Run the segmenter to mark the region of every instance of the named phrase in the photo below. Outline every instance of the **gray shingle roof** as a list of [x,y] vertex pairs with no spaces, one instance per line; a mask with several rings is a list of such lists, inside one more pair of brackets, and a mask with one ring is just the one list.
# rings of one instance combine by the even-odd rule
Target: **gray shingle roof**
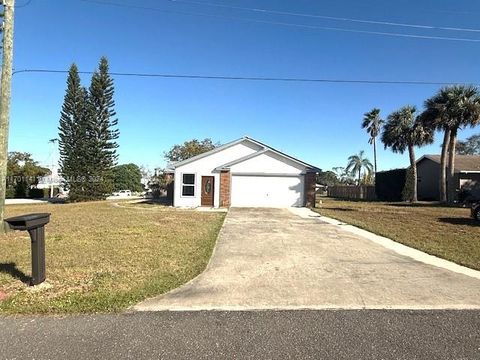
[[[455,155],[455,172],[480,171],[480,155]],[[425,155],[417,161],[417,163],[424,159],[429,159],[437,163],[440,163],[440,155]]]

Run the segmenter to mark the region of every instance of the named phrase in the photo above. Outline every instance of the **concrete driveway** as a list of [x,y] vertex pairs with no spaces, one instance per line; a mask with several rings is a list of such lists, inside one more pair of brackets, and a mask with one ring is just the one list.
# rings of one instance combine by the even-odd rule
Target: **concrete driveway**
[[298,216],[288,209],[252,209],[232,208],[228,214],[212,258],[205,272],[185,285],[167,294],[143,302],[135,306],[136,310],[198,310],[309,309],[324,309],[333,308],[356,309],[368,308],[441,309],[480,308],[480,279],[427,264],[399,254],[363,237],[348,232],[340,226],[327,223],[318,218]]

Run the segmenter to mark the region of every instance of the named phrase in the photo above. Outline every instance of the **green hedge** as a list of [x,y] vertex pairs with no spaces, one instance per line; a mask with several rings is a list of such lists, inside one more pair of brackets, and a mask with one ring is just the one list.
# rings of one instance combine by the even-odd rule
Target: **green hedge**
[[[6,193],[6,198],[26,198],[26,197],[35,199],[46,198],[50,198],[50,188],[41,189],[33,188],[27,190],[24,184],[20,183],[13,186],[11,185],[7,186]],[[54,198],[59,194],[59,188],[54,186],[53,193]]]
[[29,198],[35,199],[39,199],[44,197],[44,190],[42,189],[33,188],[31,189],[30,189],[28,194]]
[[396,169],[392,170],[379,172],[376,175],[375,184],[375,188],[377,199],[381,201],[405,201],[410,199],[413,191],[413,172],[409,169]]
[[8,186],[6,190],[6,198],[11,199],[15,197],[15,188],[12,186]]

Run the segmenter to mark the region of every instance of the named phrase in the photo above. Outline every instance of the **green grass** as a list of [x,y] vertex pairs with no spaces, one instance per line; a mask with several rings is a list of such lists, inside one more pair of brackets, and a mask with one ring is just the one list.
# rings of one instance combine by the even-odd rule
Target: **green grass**
[[375,233],[420,250],[474,269],[480,270],[480,224],[469,217],[471,210],[464,208],[458,208],[427,204],[419,204],[413,205],[401,203],[363,202],[346,201],[324,198],[322,204],[318,204],[316,211],[323,215],[337,219]]
[[7,298],[0,301],[0,313],[16,314],[47,313],[74,313],[113,312],[120,311],[148,297],[164,293],[190,280],[203,271],[211,255],[219,231],[226,214],[179,210],[156,205],[149,208],[130,206],[115,206],[107,201],[73,204],[23,205],[6,206],[6,216],[35,212],[51,212],[51,221],[46,228],[46,255],[48,288],[33,290],[25,284],[25,275],[30,276],[30,241],[27,232],[12,232],[0,236],[0,295]]

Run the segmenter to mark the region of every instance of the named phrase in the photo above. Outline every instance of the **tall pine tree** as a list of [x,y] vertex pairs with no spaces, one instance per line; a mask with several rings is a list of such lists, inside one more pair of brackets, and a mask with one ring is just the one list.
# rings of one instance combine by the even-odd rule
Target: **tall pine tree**
[[102,56],[98,70],[93,74],[91,85],[88,91],[81,86],[78,69],[74,63],[71,67],[67,81],[67,89],[61,114],[59,130],[60,170],[62,175],[65,179],[65,186],[70,190],[69,197],[72,201],[81,201],[103,199],[113,190],[113,168],[116,164],[118,156],[116,152],[118,145],[115,140],[120,136],[117,127],[118,121],[115,117],[114,87],[113,81],[108,73],[108,60]]
[[113,80],[108,73],[109,69],[108,61],[105,57],[101,57],[98,71],[93,74],[89,91],[89,102],[93,116],[90,125],[90,151],[89,162],[95,177],[98,181],[95,188],[98,193],[98,198],[103,194],[110,193],[113,188],[113,175],[112,171],[117,162],[118,156],[116,150],[119,147],[116,141],[119,137],[118,120],[116,117],[114,97],[114,87]]
[[67,88],[63,103],[59,125],[59,149],[60,155],[59,164],[65,187],[70,191],[70,199],[75,200],[83,197],[85,178],[85,166],[84,162],[86,118],[85,117],[86,95],[86,90],[82,88],[77,66],[74,63],[70,68],[67,80]]

